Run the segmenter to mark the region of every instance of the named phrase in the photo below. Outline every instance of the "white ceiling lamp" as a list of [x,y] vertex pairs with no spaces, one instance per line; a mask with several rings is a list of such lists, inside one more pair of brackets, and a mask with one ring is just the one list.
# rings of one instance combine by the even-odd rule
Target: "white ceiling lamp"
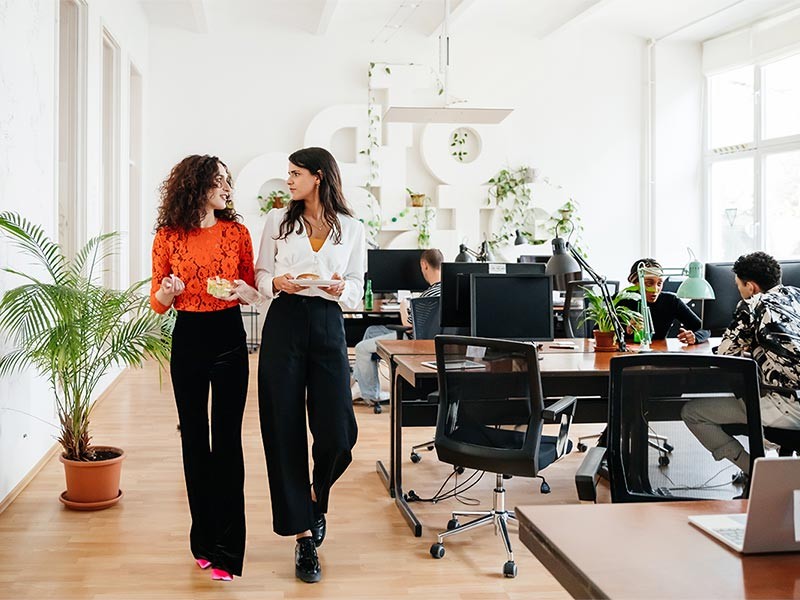
[[448,80],[450,64],[448,23],[450,14],[450,0],[444,0],[444,19],[442,25],[442,31],[439,38],[439,70],[443,83],[441,95],[444,99],[444,105],[436,107],[398,106],[389,106],[383,116],[383,121],[389,123],[442,123],[465,124],[497,124],[503,121],[513,110],[508,108],[478,108],[462,106],[452,106],[464,100],[454,100],[448,94]]

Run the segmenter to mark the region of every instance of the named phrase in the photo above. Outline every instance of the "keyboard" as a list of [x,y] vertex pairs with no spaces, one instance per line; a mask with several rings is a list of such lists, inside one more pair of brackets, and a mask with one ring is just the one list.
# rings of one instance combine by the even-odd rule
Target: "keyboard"
[[734,527],[730,528],[719,528],[712,530],[717,534],[738,546],[742,545],[745,531],[744,527]]

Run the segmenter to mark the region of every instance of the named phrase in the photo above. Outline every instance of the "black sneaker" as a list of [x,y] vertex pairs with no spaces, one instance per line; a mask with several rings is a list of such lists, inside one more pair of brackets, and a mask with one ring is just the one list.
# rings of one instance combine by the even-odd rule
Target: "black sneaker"
[[297,578],[307,583],[312,583],[320,581],[321,577],[321,567],[316,550],[316,546],[312,537],[305,537],[297,540],[295,551],[295,573]]
[[315,546],[317,547],[321,546],[325,538],[326,532],[326,519],[323,513],[314,516],[316,517],[310,528]]

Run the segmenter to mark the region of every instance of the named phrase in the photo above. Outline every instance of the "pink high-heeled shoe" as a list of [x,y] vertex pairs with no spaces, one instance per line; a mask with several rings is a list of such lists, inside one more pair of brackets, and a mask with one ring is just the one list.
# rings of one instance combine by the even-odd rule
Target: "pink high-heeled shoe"
[[218,568],[213,568],[211,574],[211,580],[229,581],[233,581],[233,575],[226,571]]
[[195,561],[199,568],[200,568],[204,570],[210,567],[211,566],[211,562],[203,558],[197,558]]

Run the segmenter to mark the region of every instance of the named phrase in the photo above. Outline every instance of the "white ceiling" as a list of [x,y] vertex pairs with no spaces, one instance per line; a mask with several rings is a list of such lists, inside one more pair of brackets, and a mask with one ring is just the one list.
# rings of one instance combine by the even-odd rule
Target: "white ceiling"
[[[531,35],[541,39],[560,34],[578,25],[600,27],[646,38],[699,41],[714,37],[761,19],[800,7],[800,0],[450,0],[449,30],[457,32],[460,20],[491,17],[494,22],[522,23],[530,29]],[[437,33],[443,20],[445,0],[139,0],[149,21],[154,26],[173,27],[199,33],[261,28],[266,32],[277,29],[315,35],[341,35],[379,44],[393,38],[414,40]]]

